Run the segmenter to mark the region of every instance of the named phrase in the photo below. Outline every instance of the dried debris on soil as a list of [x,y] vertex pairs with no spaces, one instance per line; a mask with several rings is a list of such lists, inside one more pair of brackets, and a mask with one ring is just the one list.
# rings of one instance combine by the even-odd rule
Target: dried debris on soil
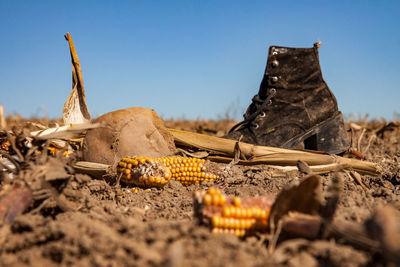
[[[70,166],[74,158],[49,157],[43,154],[37,160],[29,160],[22,175],[25,181],[32,190],[33,203],[26,211],[7,222],[3,221],[0,230],[0,262],[5,265],[60,266],[70,265],[83,266],[262,266],[268,265],[299,266],[315,266],[319,265],[346,266],[384,265],[388,257],[379,250],[373,251],[343,242],[339,238],[309,240],[302,238],[279,240],[274,251],[270,251],[266,234],[261,233],[242,239],[232,235],[213,235],[208,227],[200,224],[194,215],[193,202],[193,193],[198,190],[205,190],[215,185],[226,195],[243,197],[277,195],[287,184],[297,181],[305,175],[299,172],[276,175],[273,170],[261,165],[231,167],[229,175],[215,184],[207,183],[198,185],[194,184],[186,187],[176,181],[172,181],[162,188],[142,189],[136,190],[130,186],[110,184],[103,180],[94,179],[90,176],[76,173]],[[371,217],[377,207],[390,204],[395,210],[400,211],[400,162],[399,123],[362,122],[356,125],[347,124],[352,141],[352,146],[363,154],[366,159],[379,164],[385,172],[379,177],[365,175],[356,178],[349,172],[342,175],[343,192],[340,196],[334,219],[362,224],[369,219],[369,224],[381,238],[386,250],[392,250],[390,257],[399,249],[398,241],[389,238],[385,230],[397,231],[385,211],[378,211]],[[196,131],[216,135],[228,129],[231,123],[166,121],[167,127]],[[8,125],[13,126],[15,131],[38,130],[36,124],[21,119],[9,118]],[[329,201],[329,189],[335,174],[322,175],[322,190],[325,201]],[[38,123],[48,126],[51,122],[42,121]],[[8,183],[3,176],[2,187]],[[383,223],[380,218],[389,218]]]

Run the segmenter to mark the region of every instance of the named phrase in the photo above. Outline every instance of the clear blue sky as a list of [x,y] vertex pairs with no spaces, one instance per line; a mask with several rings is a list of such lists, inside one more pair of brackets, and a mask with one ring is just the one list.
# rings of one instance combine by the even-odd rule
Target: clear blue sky
[[315,41],[323,41],[320,51],[320,58],[324,78],[336,96],[341,110],[345,115],[370,113],[370,117],[393,118],[393,112],[400,112],[400,1],[166,1],[12,1],[0,0],[0,104],[4,105],[7,113],[18,113],[26,117],[43,115],[41,111],[43,105],[49,118],[61,117],[63,105],[71,89],[71,65],[68,45],[63,36],[67,32],[71,33],[81,62],[88,106],[93,117],[118,109],[133,106],[142,106],[155,109],[163,118],[217,118],[233,107],[232,115],[239,119],[259,87],[265,67],[268,47],[274,45],[301,47],[311,47]]

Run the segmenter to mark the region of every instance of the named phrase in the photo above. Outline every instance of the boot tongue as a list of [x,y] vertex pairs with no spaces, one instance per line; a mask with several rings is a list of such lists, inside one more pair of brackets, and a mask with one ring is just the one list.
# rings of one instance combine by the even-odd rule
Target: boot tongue
[[[258,110],[261,104],[260,102],[265,101],[268,95],[268,78],[265,74],[260,86],[258,94],[253,97],[252,102],[248,108],[244,116],[247,118],[249,117]],[[257,99],[260,101],[255,101],[255,99]]]
[[246,120],[247,119],[251,119],[249,118],[252,117],[254,113],[259,112],[259,110],[263,104],[263,101],[265,101],[265,97],[264,99],[261,99],[259,95],[255,95],[252,100],[252,102],[248,108],[244,116]]
[[265,100],[267,98],[268,88],[267,80],[268,80],[267,76],[265,75],[260,85],[259,91],[258,93],[259,97],[261,100]]

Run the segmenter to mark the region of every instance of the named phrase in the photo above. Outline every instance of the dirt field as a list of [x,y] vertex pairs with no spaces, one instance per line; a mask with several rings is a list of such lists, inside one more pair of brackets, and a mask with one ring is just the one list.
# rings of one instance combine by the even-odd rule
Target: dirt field
[[[260,234],[242,239],[229,235],[213,235],[208,227],[199,224],[193,213],[193,191],[208,188],[213,184],[192,185],[184,188],[179,182],[172,181],[162,189],[151,189],[135,192],[129,187],[111,185],[102,180],[93,179],[87,175],[70,173],[70,168],[64,169],[69,160],[64,159],[64,163],[59,165],[62,170],[67,172],[70,178],[63,183],[61,195],[67,205],[61,205],[59,201],[51,199],[29,209],[23,214],[18,216],[10,227],[6,225],[0,228],[0,261],[2,266],[69,266],[207,266],[348,266],[385,266],[385,261],[381,252],[359,248],[334,239],[325,240],[289,239],[279,242],[274,253],[270,254],[265,234]],[[384,204],[389,204],[400,210],[400,163],[399,123],[359,122],[357,127],[347,133],[352,137],[354,147],[364,154],[366,160],[376,162],[382,167],[383,173],[380,177],[362,176],[365,189],[349,176],[344,174],[344,192],[341,196],[335,218],[360,223],[369,218],[375,207]],[[232,170],[232,175],[216,184],[225,194],[239,196],[276,195],[285,185],[298,178],[297,174],[274,176],[272,170],[260,165],[248,166],[235,165]],[[167,121],[167,127],[193,131],[220,136],[231,126],[233,122],[193,121]],[[36,127],[27,125],[25,120],[16,121],[10,120],[8,124],[33,129]],[[333,174],[323,175],[323,189],[326,190]],[[350,130],[350,123],[345,126]],[[46,121],[39,122],[48,125]]]

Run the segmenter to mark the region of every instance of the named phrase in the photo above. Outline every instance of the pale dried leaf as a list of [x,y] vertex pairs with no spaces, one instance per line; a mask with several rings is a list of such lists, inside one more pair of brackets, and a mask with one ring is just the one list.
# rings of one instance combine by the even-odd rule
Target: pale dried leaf
[[85,105],[85,103],[81,103],[79,100],[78,90],[77,90],[76,86],[75,86],[65,102],[63,110],[63,122],[66,124],[77,124],[86,123],[90,121],[90,118],[85,118],[85,117],[82,112],[82,105]]
[[65,139],[76,138],[81,137],[81,136],[86,130],[96,128],[100,126],[100,124],[96,123],[85,123],[83,124],[71,124],[63,126],[51,128],[45,130],[30,132],[31,136],[37,139]]

